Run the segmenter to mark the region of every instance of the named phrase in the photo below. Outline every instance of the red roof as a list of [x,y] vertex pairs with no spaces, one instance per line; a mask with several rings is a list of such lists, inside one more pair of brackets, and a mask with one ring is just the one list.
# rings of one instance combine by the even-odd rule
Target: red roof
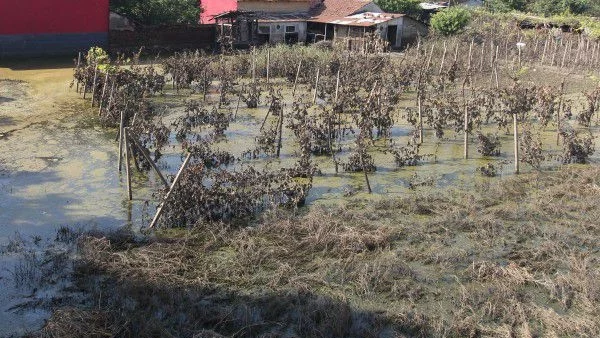
[[215,23],[214,16],[225,12],[237,10],[237,0],[199,0],[203,11],[200,16],[200,24],[210,24]]
[[324,0],[322,4],[312,10],[311,13],[312,18],[308,21],[325,23],[354,14],[367,5],[373,3],[373,0]]

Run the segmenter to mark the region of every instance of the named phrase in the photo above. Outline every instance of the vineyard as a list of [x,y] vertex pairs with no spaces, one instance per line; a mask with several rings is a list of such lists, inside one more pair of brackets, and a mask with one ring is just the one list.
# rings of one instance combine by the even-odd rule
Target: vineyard
[[[85,306],[58,308],[42,332],[42,336],[313,337],[597,337],[600,333],[598,231],[600,172],[594,165],[600,114],[600,41],[559,29],[517,30],[506,22],[477,22],[479,30],[454,37],[422,39],[402,53],[385,53],[381,42],[369,37],[359,49],[351,52],[328,45],[264,47],[215,55],[197,51],[144,60],[141,55],[111,59],[96,49],[77,60],[72,85],[92,106],[103,128],[117,131],[113,146],[119,151],[118,169],[130,203],[158,204],[155,213],[143,220],[143,226],[158,231],[68,234],[78,240],[79,257],[74,267],[78,287],[91,296]],[[136,200],[140,187],[153,188],[155,202]]]
[[[305,203],[316,179],[333,180],[337,177],[351,177],[335,192],[343,196],[361,191],[382,193],[394,191],[393,185],[409,187],[438,184],[436,175],[413,175],[404,179],[384,179],[405,167],[434,165],[460,159],[479,158],[479,166],[465,163],[469,170],[488,177],[525,170],[548,168],[561,164],[587,163],[594,152],[594,132],[600,107],[600,88],[594,79],[600,64],[600,46],[598,41],[554,31],[533,32],[497,37],[493,26],[475,36],[464,36],[450,40],[424,39],[401,55],[383,54],[376,39],[369,39],[360,53],[313,47],[273,47],[226,55],[207,55],[201,52],[182,53],[147,64],[119,59],[111,63],[91,52],[75,71],[74,81],[85,96],[90,92],[92,105],[97,104],[100,121],[105,126],[119,128],[120,171],[125,167],[131,200],[131,166],[139,172],[152,170],[165,186],[158,194],[163,206],[152,224],[185,225],[201,220],[229,220],[248,217],[275,206],[297,207]],[[175,182],[168,182],[158,165],[165,167],[189,156]],[[377,174],[375,190],[369,178]]]

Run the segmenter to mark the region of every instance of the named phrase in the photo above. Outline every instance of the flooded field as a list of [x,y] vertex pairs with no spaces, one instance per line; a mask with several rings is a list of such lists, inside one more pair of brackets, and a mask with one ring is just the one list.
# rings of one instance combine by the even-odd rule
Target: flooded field
[[[129,268],[152,282],[155,270],[170,278],[194,286],[192,294],[205,298],[203,286],[213,283],[217,294],[232,292],[253,304],[277,302],[270,298],[260,299],[265,286],[279,292],[320,289],[317,302],[325,302],[324,314],[334,307],[356,312],[357,322],[371,328],[380,324],[362,323],[363,315],[377,323],[383,304],[421,332],[443,332],[443,324],[458,316],[451,309],[457,295],[445,297],[440,288],[460,292],[455,280],[462,279],[473,295],[462,299],[462,312],[487,295],[479,284],[491,275],[502,277],[501,291],[488,292],[501,303],[503,291],[511,295],[503,311],[517,305],[518,291],[511,289],[513,284],[543,284],[509,261],[507,257],[526,265],[524,257],[534,251],[536,268],[542,269],[544,250],[558,252],[546,238],[554,236],[570,245],[594,230],[575,225],[576,237],[567,237],[568,229],[559,227],[572,216],[557,210],[563,202],[564,179],[586,190],[598,172],[566,173],[556,177],[547,174],[562,167],[558,158],[563,148],[556,143],[556,127],[551,124],[540,133],[547,159],[542,162],[543,173],[523,163],[520,170],[526,178],[514,177],[512,130],[484,124],[480,131],[499,135],[500,156],[485,157],[477,152],[476,137],[471,136],[469,160],[463,159],[463,134],[446,129],[444,139],[436,138],[432,129],[426,127],[418,165],[399,168],[388,148],[390,140],[403,147],[412,137],[415,127],[406,121],[404,108],[415,103],[415,92],[407,92],[392,115],[394,122],[388,138],[376,139],[369,151],[377,171],[367,173],[373,194],[367,192],[364,172],[336,172],[330,155],[310,157],[318,169],[306,198],[308,216],[268,220],[252,229],[208,228],[208,235],[174,230],[171,242],[123,252],[102,240],[86,242],[92,249],[83,253],[87,265],[103,267],[111,277],[126,281],[123,288],[137,290],[124,275]],[[62,292],[72,286],[66,277],[74,267],[57,263],[58,278],[40,290],[24,283],[41,277],[26,269],[31,264],[44,265],[52,249],[66,256],[74,255],[72,242],[65,241],[65,228],[108,231],[127,229],[136,234],[149,223],[156,210],[161,183],[153,171],[139,172],[132,168],[133,201],[127,199],[125,171],[118,172],[117,129],[101,125],[96,111],[70,88],[73,71],[68,65],[59,68],[27,69],[0,68],[0,241],[2,270],[0,280],[0,336],[39,328],[49,318],[54,299],[80,299]],[[260,156],[256,159],[243,159],[243,153],[253,148],[269,107],[264,99],[255,110],[236,106],[234,99],[219,111],[230,117],[229,126],[213,145],[242,159],[227,167],[231,172],[252,166],[259,169],[293,168],[300,154],[299,141],[288,128],[283,128],[280,157]],[[170,126],[185,114],[186,101],[203,101],[203,95],[167,89],[150,99],[164,124]],[[172,131],[157,167],[171,179],[183,163],[181,145]],[[199,250],[184,243],[182,251],[190,250],[184,260],[164,261],[181,268],[183,276],[173,273],[162,259],[172,257],[180,236],[204,248]],[[339,141],[335,158],[345,163],[356,147],[354,136]],[[177,286],[155,283],[148,287],[168,298],[182,296]],[[291,112],[290,83],[278,78],[273,80],[284,93],[284,114]],[[548,190],[556,197],[548,207],[537,188],[549,176]],[[220,96],[215,82],[207,96],[206,106],[217,105]],[[436,307],[442,308],[428,324],[423,317],[410,317],[412,312],[425,313]],[[592,280],[587,272],[593,261],[567,278]],[[127,266],[132,262],[152,256],[152,265],[143,268]],[[553,308],[561,309],[548,285],[562,283],[555,278],[546,282]],[[570,264],[564,269],[576,269],[580,253],[569,250]],[[493,164],[497,177],[483,177],[479,168]],[[297,89],[309,102],[312,89],[304,84]],[[238,319],[253,312],[244,305],[233,316]],[[133,248],[140,244],[128,238],[115,240]],[[243,323],[254,326],[260,316],[255,313]],[[593,219],[593,213],[574,217],[584,223]],[[235,324],[222,330],[234,334],[239,328]],[[578,130],[584,130],[572,119],[565,121]],[[316,221],[327,210],[326,225]],[[600,157],[594,153],[588,160],[595,165]],[[550,222],[544,212],[560,215]],[[115,255],[132,260],[104,260]],[[528,318],[545,319],[538,312]],[[492,208],[481,214],[481,204]],[[268,117],[265,124],[275,123],[275,118]],[[235,271],[233,276],[223,275],[223,271]],[[496,334],[505,328],[487,329]],[[519,208],[522,197],[529,204]],[[596,125],[588,129],[597,135]],[[44,304],[29,307],[22,303]],[[485,195],[488,187],[495,195]],[[199,266],[207,273],[198,275]],[[96,284],[89,293],[98,292]],[[472,330],[471,323],[461,323]]]

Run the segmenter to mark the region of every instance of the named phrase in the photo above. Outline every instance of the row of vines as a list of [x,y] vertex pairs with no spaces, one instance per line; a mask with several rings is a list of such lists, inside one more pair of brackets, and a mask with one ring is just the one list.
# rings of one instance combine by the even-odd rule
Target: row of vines
[[[84,94],[90,92],[102,125],[119,128],[120,166],[129,171],[129,161],[139,171],[155,170],[166,188],[157,193],[162,202],[152,224],[183,225],[199,221],[229,221],[251,217],[266,209],[276,207],[296,207],[303,204],[319,170],[314,161],[315,156],[329,157],[334,171],[361,172],[370,193],[369,174],[377,170],[373,154],[378,152],[391,155],[398,168],[427,162],[432,154],[421,154],[423,142],[444,142],[450,133],[464,136],[464,158],[473,156],[470,145],[476,143],[479,155],[492,157],[500,155],[500,134],[512,134],[514,138],[514,166],[517,173],[521,162],[538,169],[546,160],[562,163],[586,163],[594,151],[592,126],[600,108],[600,85],[577,92],[570,91],[566,82],[550,84],[528,79],[523,75],[531,67],[546,67],[548,72],[594,72],[600,62],[600,44],[582,37],[547,31],[501,35],[492,28],[453,39],[425,39],[398,56],[371,48],[361,53],[324,48],[296,46],[267,47],[225,55],[208,55],[202,52],[186,52],[144,64],[135,59],[128,66],[121,58],[110,62],[94,53],[79,61],[75,70],[74,81]],[[232,121],[237,121],[239,109],[254,109],[264,106],[268,110],[258,130],[254,130],[255,142],[240,153],[223,152],[217,145],[227,139],[226,133]],[[180,145],[184,164],[172,180],[166,180],[156,164],[166,146]],[[295,165],[287,168],[263,169],[255,161],[276,159],[281,156],[284,134],[293,135],[295,142]],[[163,121],[165,107],[154,99],[167,93],[186,97],[185,112],[167,125]],[[558,152],[546,151],[540,134],[552,129],[562,150]],[[408,124],[413,131],[408,142],[392,138],[392,130]],[[497,169],[490,164],[479,169],[483,175],[494,176]]]

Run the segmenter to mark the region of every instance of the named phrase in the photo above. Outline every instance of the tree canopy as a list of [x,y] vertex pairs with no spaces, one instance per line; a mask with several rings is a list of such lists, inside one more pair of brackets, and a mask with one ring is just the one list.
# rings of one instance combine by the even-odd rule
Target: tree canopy
[[547,16],[566,13],[575,14],[600,15],[600,3],[596,0],[488,0],[484,3],[487,9],[494,12],[506,12],[514,10],[534,13],[537,14]]
[[197,24],[199,20],[199,15],[201,11],[198,0],[111,0],[111,10],[144,24],[154,25],[163,24]]
[[383,10],[390,13],[400,13],[410,15],[417,18],[421,16],[423,11],[419,4],[420,4],[421,0],[375,0],[376,4]]

